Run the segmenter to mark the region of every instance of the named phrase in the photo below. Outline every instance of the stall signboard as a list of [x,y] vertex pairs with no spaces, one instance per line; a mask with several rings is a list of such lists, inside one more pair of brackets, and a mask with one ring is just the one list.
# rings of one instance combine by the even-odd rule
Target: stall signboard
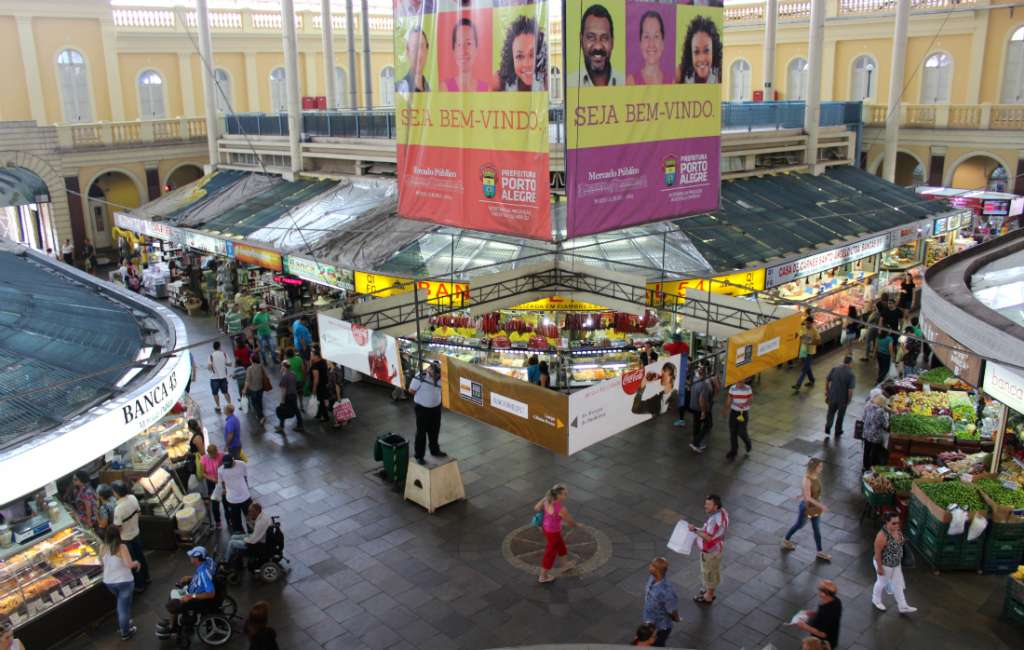
[[972,353],[946,332],[937,326],[933,320],[921,312],[920,323],[924,339],[935,343],[930,346],[933,353],[948,369],[965,382],[973,386],[978,386],[982,376],[982,357]]
[[284,272],[310,282],[338,289],[350,290],[354,288],[351,279],[351,273],[342,269],[339,269],[332,265],[293,255],[286,255],[284,259]]
[[408,0],[395,3],[394,46],[396,64],[395,87],[399,215],[462,228],[552,240],[549,174],[550,141],[548,121],[548,56],[550,40],[547,1],[495,3],[468,3]]
[[271,270],[280,272],[284,270],[282,256],[279,252],[267,249],[254,247],[247,244],[232,242],[226,242],[229,246],[229,256],[233,257],[240,262],[254,265]]
[[933,224],[932,236],[938,236],[947,231],[948,227],[948,217],[941,217],[935,219]]
[[883,252],[887,247],[889,235],[881,235],[817,254],[772,266],[767,269],[766,282],[766,288],[775,287],[851,262]]
[[512,311],[566,312],[600,312],[609,311],[607,307],[563,297],[557,295],[521,304],[508,308]]
[[415,281],[409,279],[385,275],[361,272],[357,271],[354,275],[354,285],[356,293],[383,297],[412,292],[414,282],[416,287],[428,293],[428,302],[434,302],[447,304],[450,300],[457,305],[463,305],[470,299],[470,288],[468,283],[456,283],[425,280],[419,280]]
[[167,241],[180,241],[179,229],[175,227],[165,223],[134,217],[122,212],[117,212],[115,215],[115,226],[146,236]]
[[573,454],[633,426],[659,416],[676,413],[679,405],[681,377],[687,372],[680,355],[674,355],[641,367],[626,370],[620,377],[606,380],[573,393],[569,397],[568,453]]
[[353,369],[379,381],[399,387],[403,387],[403,375],[398,340],[382,332],[372,330],[319,312],[318,321],[319,340],[324,358],[342,366]]
[[227,247],[227,241],[190,230],[184,230],[183,244],[194,249],[222,256],[228,256]]
[[989,216],[1009,216],[1011,209],[1011,199],[982,199],[982,215]]
[[567,429],[569,398],[562,393],[489,370],[478,365],[463,362],[443,354],[440,358],[442,373],[442,402],[445,407],[514,434],[542,447],[561,454],[569,454]]
[[717,276],[710,278],[696,278],[647,283],[647,305],[652,306],[659,306],[667,304],[675,304],[683,302],[687,289],[694,289],[711,293],[738,296],[747,295],[755,291],[764,290],[766,273],[764,268],[749,271]]
[[721,6],[694,6],[690,0],[663,0],[659,2],[639,2],[632,0],[567,0],[564,5],[563,36],[566,75],[565,112],[567,227],[569,238],[718,209],[720,188],[721,85],[723,70],[723,10]]
[[799,334],[801,323],[805,316],[800,312],[738,334],[728,337],[725,373],[725,383],[729,385],[796,358],[799,352]]
[[1019,215],[1024,214],[1024,197],[1017,197],[1012,199],[1008,216],[1015,216]]
[[889,242],[887,246],[890,250],[921,239],[930,233],[931,222],[926,220],[905,225],[889,233]]
[[990,361],[985,364],[984,378],[982,385],[985,392],[992,397],[1018,413],[1024,413],[1024,374],[1021,370]]

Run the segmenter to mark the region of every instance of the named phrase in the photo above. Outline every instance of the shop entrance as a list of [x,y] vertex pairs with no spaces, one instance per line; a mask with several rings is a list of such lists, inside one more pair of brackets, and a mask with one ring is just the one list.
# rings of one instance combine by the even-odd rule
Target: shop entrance
[[19,167],[2,167],[0,171],[0,235],[40,251],[58,251],[60,247],[57,235],[51,218],[52,208],[49,190],[43,179],[30,170]]
[[113,215],[118,210],[138,207],[141,203],[141,196],[137,185],[131,177],[121,171],[108,171],[95,178],[88,188],[87,229],[97,250],[111,248],[114,244],[111,232],[114,222]]

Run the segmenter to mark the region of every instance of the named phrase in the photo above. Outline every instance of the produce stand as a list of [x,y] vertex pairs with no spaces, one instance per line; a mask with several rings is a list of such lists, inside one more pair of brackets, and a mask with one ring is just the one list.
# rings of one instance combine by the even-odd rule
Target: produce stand
[[[985,538],[984,534],[972,541],[967,540],[970,521],[977,517],[987,517],[987,511],[976,488],[970,483],[959,481],[944,481],[935,483],[917,482],[913,484],[908,521],[908,537],[917,552],[932,568],[937,576],[941,571],[960,570],[980,571]],[[964,531],[957,535],[950,535],[949,531],[952,514],[944,508],[947,501],[959,503],[967,509],[969,513]]]
[[1024,572],[1017,572],[1019,573],[1008,577],[1006,593],[1004,601],[1003,617],[1014,623],[1024,625]]

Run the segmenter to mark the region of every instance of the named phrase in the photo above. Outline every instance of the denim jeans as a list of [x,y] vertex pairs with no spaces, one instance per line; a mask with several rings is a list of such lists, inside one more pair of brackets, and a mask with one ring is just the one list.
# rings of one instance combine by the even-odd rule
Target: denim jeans
[[247,550],[247,545],[245,541],[245,535],[241,534],[234,534],[229,541],[225,556],[225,563],[230,564],[234,558],[239,552],[243,553]]
[[143,589],[150,581],[149,570],[139,536],[129,541],[123,543],[128,547],[131,558],[140,564],[140,568],[134,572],[135,586],[139,589]]
[[809,355],[800,359],[801,363],[801,371],[795,386],[799,387],[802,386],[805,376],[808,380],[812,385],[815,381],[812,369],[812,357]]
[[786,535],[784,539],[788,540],[799,530],[806,524],[808,519],[811,521],[816,548],[820,553],[822,546],[819,521],[820,517],[818,516],[808,518],[806,514],[806,501],[801,501],[799,506],[798,517],[796,522]]
[[260,348],[260,352],[263,364],[267,367],[272,367],[271,365],[274,361],[276,351],[275,347],[274,337],[273,333],[266,335],[259,335],[258,340]]
[[119,628],[122,635],[126,636],[129,634],[131,626],[131,612],[133,600],[134,586],[134,581],[116,583],[106,583],[105,585],[110,592],[116,597],[117,603],[116,608]]

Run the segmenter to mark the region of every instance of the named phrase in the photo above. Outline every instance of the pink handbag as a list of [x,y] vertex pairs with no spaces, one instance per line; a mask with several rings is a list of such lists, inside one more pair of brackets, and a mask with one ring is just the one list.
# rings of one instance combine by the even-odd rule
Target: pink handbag
[[343,398],[333,406],[333,416],[337,422],[346,422],[356,417],[354,409],[349,399],[347,398]]

